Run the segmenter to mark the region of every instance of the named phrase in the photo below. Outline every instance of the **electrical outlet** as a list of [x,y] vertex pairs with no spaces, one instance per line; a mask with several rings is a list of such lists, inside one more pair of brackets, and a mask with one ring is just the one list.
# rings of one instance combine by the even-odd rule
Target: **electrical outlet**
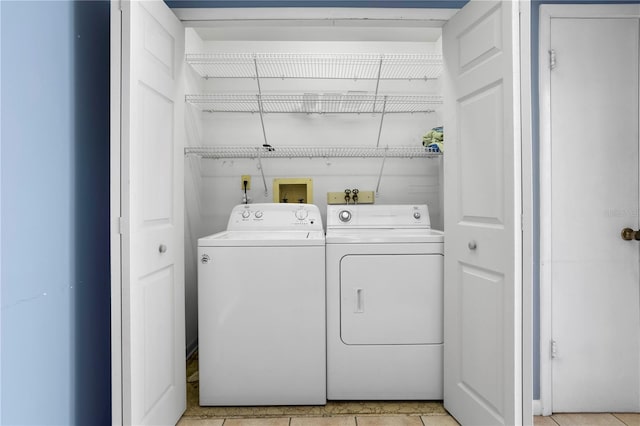
[[246,189],[249,190],[251,189],[251,176],[249,175],[242,175],[241,178],[241,190],[244,190],[245,188],[244,183],[246,180],[247,184]]
[[[327,204],[347,204],[345,200],[345,195],[344,191],[340,192],[327,192]],[[357,204],[374,204],[374,191],[359,191],[358,196]],[[354,204],[352,198],[349,198],[349,204]],[[349,197],[353,197],[352,193]]]

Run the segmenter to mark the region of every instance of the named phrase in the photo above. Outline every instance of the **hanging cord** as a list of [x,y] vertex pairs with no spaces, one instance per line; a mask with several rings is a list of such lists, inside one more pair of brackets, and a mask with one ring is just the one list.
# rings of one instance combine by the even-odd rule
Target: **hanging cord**
[[248,204],[247,189],[248,182],[247,180],[243,180],[244,192],[244,204]]

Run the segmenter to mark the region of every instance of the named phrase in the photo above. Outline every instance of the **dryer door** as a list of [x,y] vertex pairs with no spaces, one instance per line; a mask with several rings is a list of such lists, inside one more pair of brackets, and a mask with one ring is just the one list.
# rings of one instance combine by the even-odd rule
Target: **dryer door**
[[377,255],[348,255],[342,258],[340,265],[341,313],[341,338],[345,344],[352,345],[426,344],[438,344],[443,342],[443,256],[438,254],[385,254]]

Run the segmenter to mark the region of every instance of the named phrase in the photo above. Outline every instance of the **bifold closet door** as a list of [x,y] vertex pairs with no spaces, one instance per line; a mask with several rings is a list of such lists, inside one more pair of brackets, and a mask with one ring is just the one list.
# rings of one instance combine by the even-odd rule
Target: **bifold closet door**
[[523,417],[523,404],[531,405],[531,401],[523,401],[522,312],[521,157],[519,49],[520,45],[519,2],[503,1],[471,1],[444,26],[443,32],[446,153],[444,160],[445,221],[444,318],[444,405],[462,425],[516,425],[532,421]]
[[184,130],[182,74],[184,53],[184,27],[163,1],[122,1],[121,146],[121,194],[122,274],[121,313],[122,367],[122,424],[149,425],[176,424],[185,409],[186,399],[184,273],[184,192],[183,161]]

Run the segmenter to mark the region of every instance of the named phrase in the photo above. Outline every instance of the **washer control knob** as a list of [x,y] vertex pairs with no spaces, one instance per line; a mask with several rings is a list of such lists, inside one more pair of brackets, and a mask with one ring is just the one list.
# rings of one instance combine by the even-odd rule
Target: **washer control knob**
[[304,209],[300,209],[295,212],[295,215],[297,219],[302,220],[306,219],[308,215],[308,211]]
[[343,210],[339,212],[339,217],[340,221],[345,222],[345,223],[350,221],[352,216],[350,211],[346,210]]
[[255,218],[259,219],[263,217],[263,212],[261,211],[256,211],[254,214]]
[[413,213],[413,217],[416,219],[420,219],[421,217],[421,213],[417,211]]
[[250,215],[250,211],[248,210],[244,210],[242,213],[242,217],[246,219],[247,217],[248,219]]

